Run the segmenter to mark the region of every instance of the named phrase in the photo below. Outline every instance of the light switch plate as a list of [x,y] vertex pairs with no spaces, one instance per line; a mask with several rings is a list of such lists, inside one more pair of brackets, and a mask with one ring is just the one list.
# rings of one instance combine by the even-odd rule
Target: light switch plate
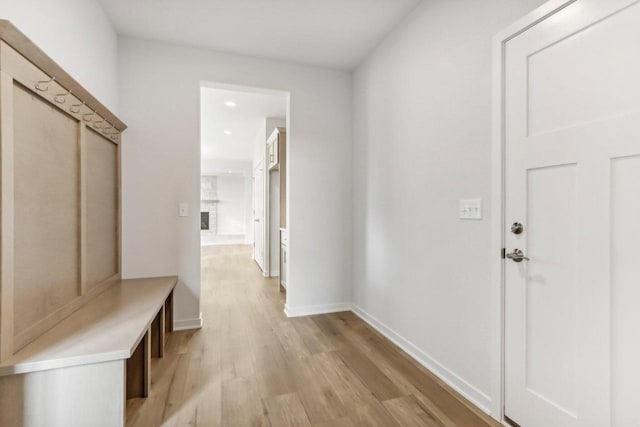
[[459,215],[460,219],[465,219],[482,220],[482,199],[464,199],[460,201],[460,208]]
[[179,216],[182,217],[188,217],[188,204],[186,203],[180,203],[179,206]]

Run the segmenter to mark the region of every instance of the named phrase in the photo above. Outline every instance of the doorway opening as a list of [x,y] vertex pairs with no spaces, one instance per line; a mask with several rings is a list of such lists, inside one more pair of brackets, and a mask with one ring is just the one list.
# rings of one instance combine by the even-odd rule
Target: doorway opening
[[[289,213],[287,184],[288,178],[288,130],[289,93],[280,91],[206,82],[202,82],[200,89],[201,117],[201,179],[200,183],[201,207],[201,247],[203,269],[207,264],[204,259],[207,253],[216,250],[237,249],[255,262],[255,268],[275,289],[286,291],[288,240],[287,218]],[[203,270],[203,278],[208,276]]]

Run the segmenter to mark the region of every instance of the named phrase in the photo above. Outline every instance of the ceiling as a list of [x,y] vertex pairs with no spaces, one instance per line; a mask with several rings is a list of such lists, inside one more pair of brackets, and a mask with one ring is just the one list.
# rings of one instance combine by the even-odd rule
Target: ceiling
[[354,69],[378,43],[418,4],[421,0],[99,0],[118,32],[124,35],[207,48],[215,50],[341,69]]
[[[230,90],[201,87],[201,155],[202,161],[212,160],[223,161],[252,161],[254,153],[254,143],[259,131],[263,127],[265,118],[286,118],[287,103],[285,94],[266,94],[255,92],[243,92]],[[237,105],[233,108],[224,104],[229,101],[233,101]]]

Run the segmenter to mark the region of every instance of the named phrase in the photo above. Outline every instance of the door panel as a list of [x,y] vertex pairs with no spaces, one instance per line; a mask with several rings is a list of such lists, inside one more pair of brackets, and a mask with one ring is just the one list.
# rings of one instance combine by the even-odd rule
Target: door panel
[[583,29],[536,52],[528,57],[529,98],[528,105],[530,134],[546,132],[605,118],[618,114],[639,109],[640,87],[635,81],[640,73],[640,62],[636,58],[640,41],[640,34],[632,28],[640,22],[640,7],[633,7],[628,10],[624,10]]
[[640,411],[638,411],[638,398],[640,394],[640,347],[638,343],[638,309],[640,305],[640,270],[636,266],[640,259],[640,246],[637,238],[640,234],[640,155],[612,159],[611,170],[612,211],[611,226],[611,251],[612,347],[612,425],[616,427],[633,426],[640,426]]
[[636,224],[640,215],[640,2],[625,0],[579,0],[509,41],[505,49],[505,217],[508,228],[514,221],[524,224],[524,233],[517,235],[505,230],[506,252],[521,249],[530,261],[505,260],[505,414],[524,427],[569,426],[640,426],[637,403],[640,392],[640,343],[637,332],[640,321],[640,255],[640,227]]
[[[569,164],[527,170],[528,194],[526,222],[528,229],[527,253],[534,260],[527,266],[518,266],[525,274],[526,308],[525,355],[526,385],[529,390],[574,417],[576,412],[576,302],[578,285],[576,281],[576,250],[578,234],[576,192],[577,164]],[[564,286],[553,286],[561,282]],[[558,241],[560,234],[564,239]]]

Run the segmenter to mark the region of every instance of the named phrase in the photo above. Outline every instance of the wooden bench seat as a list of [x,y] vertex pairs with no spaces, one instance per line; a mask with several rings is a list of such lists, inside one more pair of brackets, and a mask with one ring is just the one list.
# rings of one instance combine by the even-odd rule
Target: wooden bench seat
[[149,385],[149,360],[151,356],[162,356],[165,330],[172,330],[172,294],[177,281],[176,277],[151,278],[120,280],[28,345],[0,365],[0,426],[24,426],[124,425],[125,399],[129,397],[146,397]]

